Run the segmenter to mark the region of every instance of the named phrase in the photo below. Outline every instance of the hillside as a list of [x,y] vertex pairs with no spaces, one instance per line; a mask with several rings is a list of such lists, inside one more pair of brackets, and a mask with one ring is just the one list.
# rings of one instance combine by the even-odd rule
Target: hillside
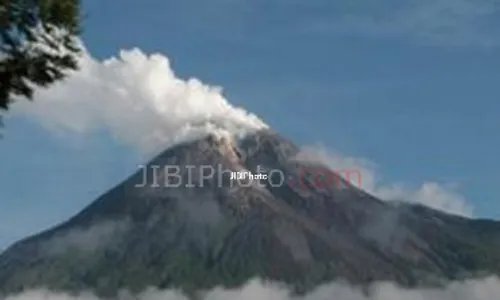
[[[57,227],[16,243],[0,256],[0,292],[6,294],[41,286],[61,290],[74,291],[90,289],[101,295],[112,295],[123,288],[139,291],[149,286],[182,288],[188,291],[218,285],[232,286],[239,285],[254,277],[284,281],[291,284],[299,291],[307,290],[321,283],[340,278],[359,284],[382,280],[392,280],[407,286],[438,283],[444,280],[500,273],[500,222],[468,219],[443,213],[426,207],[384,202],[346,183],[325,188],[288,185],[290,179],[301,177],[303,168],[324,167],[295,159],[299,150],[293,143],[271,131],[265,130],[241,139],[212,136],[167,149],[151,161],[147,169],[151,171],[153,166],[179,166],[183,171],[183,183],[187,182],[187,167],[200,171],[203,166],[233,170],[281,170],[288,178],[281,187],[268,185],[232,186],[228,173],[201,180],[199,174],[188,180],[196,187],[154,187],[153,176],[148,176],[149,184],[139,187],[143,177],[141,170],[97,199],[77,215]],[[160,175],[156,180],[161,183],[165,179]]]

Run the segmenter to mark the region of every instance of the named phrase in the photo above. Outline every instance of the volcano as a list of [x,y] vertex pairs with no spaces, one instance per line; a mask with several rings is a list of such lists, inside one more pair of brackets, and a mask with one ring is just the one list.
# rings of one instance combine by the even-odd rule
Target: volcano
[[[18,242],[6,250],[0,257],[0,292],[5,295],[39,287],[65,291],[91,290],[100,295],[111,296],[121,289],[140,291],[151,286],[162,288],[171,287],[190,291],[218,286],[238,286],[255,277],[287,283],[299,292],[308,290],[320,284],[338,279],[361,285],[377,281],[394,281],[405,286],[434,285],[445,281],[500,273],[500,222],[488,220],[474,220],[441,212],[419,205],[385,202],[347,183],[321,188],[313,184],[298,186],[289,183],[302,176],[301,170],[314,167],[327,168],[319,164],[297,159],[299,148],[275,132],[265,129],[240,138],[212,135],[169,148],[150,161],[147,166],[104,194],[75,216],[56,227]],[[273,177],[258,184],[232,184],[228,173],[197,176],[208,165],[215,170],[244,171],[253,173],[280,170],[286,179],[282,185],[272,184]],[[187,182],[191,185],[166,186],[158,183],[165,180],[165,173],[159,172],[158,176],[144,176],[143,172],[160,169],[166,166],[176,166],[180,172],[180,182]]]

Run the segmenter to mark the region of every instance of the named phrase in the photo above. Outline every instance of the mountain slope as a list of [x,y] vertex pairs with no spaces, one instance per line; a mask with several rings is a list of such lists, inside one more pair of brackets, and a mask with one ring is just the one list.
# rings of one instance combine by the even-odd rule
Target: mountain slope
[[[500,223],[486,220],[472,220],[450,215],[420,206],[389,204],[345,183],[323,188],[290,184],[303,177],[302,169],[320,166],[296,159],[299,149],[289,141],[270,131],[265,130],[239,140],[212,136],[168,149],[151,161],[147,169],[150,173],[157,166],[179,166],[183,171],[183,186],[164,188],[164,171],[154,178],[149,174],[147,186],[137,187],[144,179],[141,170],[102,196],[73,218],[50,230],[18,242],[0,256],[0,292],[10,293],[41,286],[70,291],[90,289],[102,295],[112,295],[122,288],[139,291],[150,285],[161,287],[178,287],[189,290],[221,285],[232,286],[241,284],[253,277],[258,277],[288,282],[301,291],[326,281],[341,278],[357,283],[366,283],[376,280],[394,280],[405,285],[432,284],[444,279],[454,279],[500,272]],[[221,170],[281,170],[286,176],[285,184],[274,187],[269,183],[280,181],[276,176],[265,182],[266,186],[253,185],[243,186],[230,181],[228,173],[218,173],[201,180],[198,173],[188,178],[187,168],[202,173],[209,166]],[[192,183],[196,187],[184,187],[186,182]]]

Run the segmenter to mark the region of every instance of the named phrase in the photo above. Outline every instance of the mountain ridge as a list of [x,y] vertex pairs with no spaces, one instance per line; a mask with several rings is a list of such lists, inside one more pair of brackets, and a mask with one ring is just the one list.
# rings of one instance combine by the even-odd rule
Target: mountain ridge
[[[240,285],[254,277],[285,282],[295,287],[297,291],[306,291],[322,283],[337,279],[343,279],[356,284],[388,280],[407,286],[438,284],[443,281],[500,273],[500,254],[496,253],[500,243],[500,222],[489,220],[473,220],[448,214],[418,205],[387,203],[349,184],[319,188],[315,186],[298,187],[285,183],[280,186],[263,185],[231,186],[227,172],[220,181],[193,176],[195,187],[153,188],[153,181],[139,188],[143,174],[137,172],[101,196],[75,216],[53,228],[18,242],[0,255],[0,293],[8,294],[42,286],[67,291],[93,290],[100,295],[112,295],[122,288],[139,291],[149,286],[181,288],[187,290],[206,289],[216,285],[233,286]],[[271,130],[263,130],[240,139],[212,136],[171,147],[152,159],[146,166],[179,166],[185,179],[190,165],[195,167],[198,176],[200,166],[221,166],[225,170],[282,170],[287,179],[301,176],[300,169],[318,164],[295,159],[300,148]],[[164,174],[159,173],[158,181],[164,180]]]

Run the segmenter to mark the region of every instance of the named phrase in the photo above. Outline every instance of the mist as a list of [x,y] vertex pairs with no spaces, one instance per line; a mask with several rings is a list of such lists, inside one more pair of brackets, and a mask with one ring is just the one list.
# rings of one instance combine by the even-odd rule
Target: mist
[[[457,282],[451,282],[442,288],[426,289],[405,289],[388,282],[382,282],[371,285],[368,289],[363,290],[359,287],[352,286],[342,282],[335,282],[321,286],[306,295],[300,296],[295,295],[283,284],[263,281],[258,279],[252,280],[240,288],[228,289],[218,287],[206,292],[199,291],[199,299],[204,300],[334,300],[488,300],[499,299],[500,291],[500,280],[496,277],[487,277],[487,278]],[[51,291],[44,289],[31,290],[15,295],[8,296],[5,300],[99,300],[101,299],[89,292],[84,292],[77,295],[73,295]],[[117,298],[121,300],[188,300],[193,299],[177,290],[161,290],[150,288],[134,296],[127,292],[121,292]]]
[[50,255],[57,255],[71,251],[78,251],[87,253],[91,253],[113,242],[129,229],[130,225],[130,221],[127,219],[116,221],[108,221],[100,222],[88,227],[71,229],[58,234],[45,241],[42,246],[43,251]]

